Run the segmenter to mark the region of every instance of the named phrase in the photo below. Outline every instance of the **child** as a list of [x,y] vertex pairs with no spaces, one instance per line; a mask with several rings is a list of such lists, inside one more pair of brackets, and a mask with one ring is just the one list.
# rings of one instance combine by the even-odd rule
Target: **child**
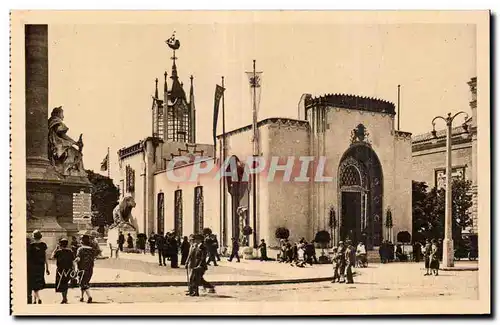
[[56,259],[57,263],[56,280],[55,279],[56,289],[55,287],[56,292],[60,292],[62,295],[62,299],[61,304],[68,304],[67,295],[68,289],[72,274],[74,272],[73,268],[73,264],[74,256],[72,250],[68,246],[68,241],[66,238],[62,238],[59,243],[59,245],[53,253],[51,258]]

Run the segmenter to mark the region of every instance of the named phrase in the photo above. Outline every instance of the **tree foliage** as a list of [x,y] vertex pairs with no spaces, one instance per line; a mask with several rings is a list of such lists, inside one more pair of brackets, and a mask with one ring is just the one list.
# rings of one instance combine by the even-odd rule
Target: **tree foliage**
[[92,222],[93,226],[103,227],[113,223],[113,216],[112,214],[113,210],[118,203],[119,197],[119,191],[111,179],[105,176],[95,173],[91,170],[87,170],[87,176],[92,185],[91,194],[91,203],[93,214]]
[[316,233],[314,241],[320,244],[323,249],[331,240],[330,233],[326,231],[323,230]]
[[275,233],[275,237],[278,239],[288,239],[290,235],[290,233],[288,229],[284,227],[280,227],[276,229]]
[[252,234],[253,232],[252,228],[249,226],[244,226],[243,229],[243,234],[244,236],[248,236]]
[[[414,241],[422,241],[427,238],[431,239],[433,238],[440,239],[444,238],[445,214],[445,206],[446,190],[442,189],[432,188],[429,192],[428,187],[425,183],[414,181],[412,191],[412,211],[413,233],[412,237]],[[472,207],[471,183],[470,181],[454,179],[452,183],[452,210],[453,232],[453,239],[459,246],[462,241],[462,231],[468,227],[472,226],[472,216],[469,209]]]

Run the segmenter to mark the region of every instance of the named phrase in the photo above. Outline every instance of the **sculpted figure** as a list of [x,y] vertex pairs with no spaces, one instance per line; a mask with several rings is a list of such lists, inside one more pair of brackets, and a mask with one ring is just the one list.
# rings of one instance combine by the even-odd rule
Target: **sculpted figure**
[[82,150],[83,146],[82,137],[81,133],[77,142],[67,135],[68,127],[63,123],[64,117],[62,106],[53,109],[51,116],[48,121],[49,133],[48,142],[49,146],[48,151],[49,155],[49,159],[56,169],[58,171],[64,175],[68,175],[85,176],[85,171],[83,165],[83,159]]
[[131,224],[132,215],[131,212],[136,205],[134,198],[130,196],[127,196],[114,208],[113,213],[113,217],[114,223],[110,227],[110,229],[123,224],[127,224],[133,227]]

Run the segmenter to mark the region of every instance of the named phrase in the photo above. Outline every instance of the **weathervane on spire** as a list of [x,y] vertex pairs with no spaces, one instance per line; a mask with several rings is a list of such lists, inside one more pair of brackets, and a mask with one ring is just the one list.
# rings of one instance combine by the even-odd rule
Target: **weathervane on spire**
[[175,34],[176,32],[174,31],[171,37],[165,41],[165,42],[169,48],[171,48],[173,51],[173,55],[172,60],[178,59],[175,56],[175,51],[180,48],[180,44],[179,40],[175,38]]

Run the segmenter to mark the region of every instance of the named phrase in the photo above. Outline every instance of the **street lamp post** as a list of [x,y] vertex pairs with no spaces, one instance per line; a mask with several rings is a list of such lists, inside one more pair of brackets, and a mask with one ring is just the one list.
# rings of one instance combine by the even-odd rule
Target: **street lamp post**
[[[452,170],[452,125],[455,118],[456,117],[461,114],[466,114],[465,121],[468,119],[468,113],[461,111],[452,116],[449,112],[447,117],[437,116],[432,120],[432,124],[433,128],[432,135],[437,138],[437,134],[435,128],[435,120],[441,119],[445,122],[447,127],[446,138],[446,183],[445,214],[445,231],[443,243],[443,262],[445,267],[454,267],[454,251],[452,233],[452,229],[453,225],[452,220],[452,182],[451,178]],[[465,131],[467,131],[467,125],[464,121],[462,125]]]

